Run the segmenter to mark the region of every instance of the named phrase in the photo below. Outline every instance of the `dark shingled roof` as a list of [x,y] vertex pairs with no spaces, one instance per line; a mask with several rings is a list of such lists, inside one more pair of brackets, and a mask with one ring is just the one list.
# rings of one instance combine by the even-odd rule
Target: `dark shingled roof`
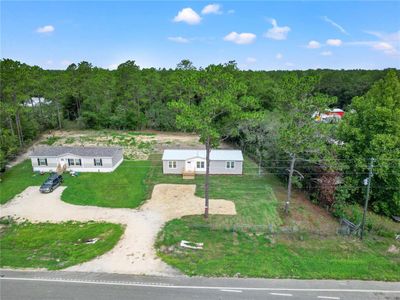
[[33,157],[39,156],[50,157],[55,157],[62,156],[66,154],[71,154],[84,157],[113,157],[114,154],[119,151],[122,151],[122,148],[114,147],[64,147],[60,146],[50,147],[46,147],[35,147],[32,152],[30,156]]

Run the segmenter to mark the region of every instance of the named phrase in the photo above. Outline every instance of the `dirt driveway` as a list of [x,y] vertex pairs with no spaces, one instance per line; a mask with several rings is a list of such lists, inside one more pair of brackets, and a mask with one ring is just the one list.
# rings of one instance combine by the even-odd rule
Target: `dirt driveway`
[[[61,195],[65,187],[61,187],[49,194],[41,194],[38,187],[29,187],[22,193],[6,204],[0,207],[0,217],[11,216],[27,219],[33,222],[59,222],[73,220],[85,222],[90,220],[124,224],[126,228],[123,237],[112,250],[93,260],[65,269],[70,271],[103,272],[127,274],[170,275],[177,272],[159,259],[156,255],[153,244],[157,235],[164,223],[172,219],[188,215],[194,215],[203,213],[203,199],[195,196],[195,185],[183,185],[161,184],[155,186],[150,200],[138,209],[105,208],[89,206],[79,206],[66,203],[61,200]],[[222,200],[210,200],[210,214],[226,214],[231,215],[236,214],[235,206],[232,201]]]

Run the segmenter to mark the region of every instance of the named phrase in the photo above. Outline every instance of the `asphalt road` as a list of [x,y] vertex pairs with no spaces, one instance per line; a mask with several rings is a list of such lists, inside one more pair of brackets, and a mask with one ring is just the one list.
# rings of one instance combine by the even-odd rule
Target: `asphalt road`
[[305,280],[248,279],[188,277],[156,277],[93,273],[65,272],[32,272],[0,270],[0,295],[2,300],[41,299],[39,300],[54,299],[149,299],[153,300],[162,299],[268,299],[368,299],[393,299],[400,300],[400,283],[395,283],[364,281]]

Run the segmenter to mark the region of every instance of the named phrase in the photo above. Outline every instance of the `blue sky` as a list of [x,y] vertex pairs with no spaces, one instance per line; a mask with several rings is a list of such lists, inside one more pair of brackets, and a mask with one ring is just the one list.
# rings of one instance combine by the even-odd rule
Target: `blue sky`
[[134,60],[142,67],[174,67],[182,58],[190,59],[197,67],[215,63],[222,63],[235,59],[240,68],[259,70],[324,68],[343,69],[363,68],[367,69],[400,67],[400,1],[366,1],[348,2],[344,1],[228,2],[204,2],[198,1],[188,2],[86,1],[53,2],[49,1],[1,1],[1,57],[13,59],[51,69],[64,69],[70,63],[85,60],[96,66],[114,69],[118,64],[127,60]]

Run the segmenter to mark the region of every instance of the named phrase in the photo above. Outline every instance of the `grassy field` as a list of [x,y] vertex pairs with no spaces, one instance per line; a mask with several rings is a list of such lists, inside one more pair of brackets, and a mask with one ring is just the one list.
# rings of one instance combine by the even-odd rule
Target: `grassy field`
[[32,173],[32,166],[30,160],[27,160],[13,167],[5,172],[0,183],[0,204],[3,204],[12,199],[16,195],[20,193],[29,186],[34,185],[40,185],[45,181],[45,177],[38,174]]
[[[217,198],[231,200],[236,204],[237,216],[210,216],[209,223],[225,226],[229,226],[235,224],[251,225],[278,226],[282,222],[278,213],[278,202],[271,188],[266,182],[266,177],[256,175],[256,164],[252,161],[246,158],[244,166],[244,174],[241,176],[237,175],[233,176],[225,175],[214,175],[210,176],[210,198],[217,199]],[[147,183],[151,188],[154,184],[163,183],[190,184],[196,184],[196,195],[200,197],[204,197],[204,176],[198,176],[193,180],[183,180],[181,175],[163,175],[160,160],[160,155],[153,155],[149,158],[152,163],[147,181]]]
[[[395,244],[399,247],[400,242],[385,238],[368,238],[363,242],[353,238],[312,236],[296,234],[275,236],[242,232],[232,232],[221,230],[213,230],[203,227],[192,227],[193,223],[200,224],[205,223],[202,217],[186,217],[181,219],[170,221],[159,236],[156,245],[159,255],[164,261],[189,275],[257,277],[278,278],[325,279],[351,279],[400,281],[400,255],[386,252],[390,245]],[[182,239],[204,243],[204,250],[183,249],[177,245]]]
[[[69,203],[80,205],[89,205],[120,208],[134,208],[139,206],[143,201],[147,199],[149,192],[144,181],[147,176],[150,165],[150,161],[124,161],[114,172],[108,173],[80,173],[78,177],[72,177],[68,174],[63,175],[64,179],[63,185],[68,186],[62,195],[62,200]],[[40,185],[44,182],[48,175],[41,175],[32,172],[31,162],[28,160],[12,168],[6,172],[0,185],[0,202],[5,203],[21,192],[29,186],[36,186]]]
[[[13,223],[6,225],[2,225],[0,232],[0,267],[27,268],[44,268],[52,270],[61,269],[90,260],[110,250],[115,246],[123,232],[122,226],[117,224],[88,222],[90,223],[84,223],[70,222],[57,224],[45,223],[34,224],[26,222],[19,224]],[[97,242],[93,244],[86,244],[85,240],[99,238]]]
[[[400,280],[400,255],[386,252],[392,244],[400,248],[400,242],[394,240],[393,236],[387,237],[368,235],[367,240],[361,243],[358,239],[336,236],[337,222],[327,211],[311,203],[302,192],[294,191],[290,216],[284,216],[281,209],[286,199],[286,187],[274,176],[269,174],[258,177],[256,165],[251,160],[245,159],[244,176],[211,176],[210,198],[221,198],[235,201],[238,216],[211,216],[206,222],[202,216],[190,216],[169,222],[160,233],[156,243],[159,256],[167,263],[190,275],[215,276],[232,276],[278,278],[327,279]],[[203,197],[204,176],[198,176],[193,180],[183,180],[181,176],[163,175],[156,156],[152,156],[152,166],[147,183],[150,186],[156,183],[191,183],[197,185],[196,194]],[[288,228],[297,227],[302,233],[280,234],[276,236],[267,236],[265,224],[276,227],[283,225]],[[180,240],[205,243],[204,250],[192,250],[179,247]],[[314,235],[318,231],[323,235]]]

